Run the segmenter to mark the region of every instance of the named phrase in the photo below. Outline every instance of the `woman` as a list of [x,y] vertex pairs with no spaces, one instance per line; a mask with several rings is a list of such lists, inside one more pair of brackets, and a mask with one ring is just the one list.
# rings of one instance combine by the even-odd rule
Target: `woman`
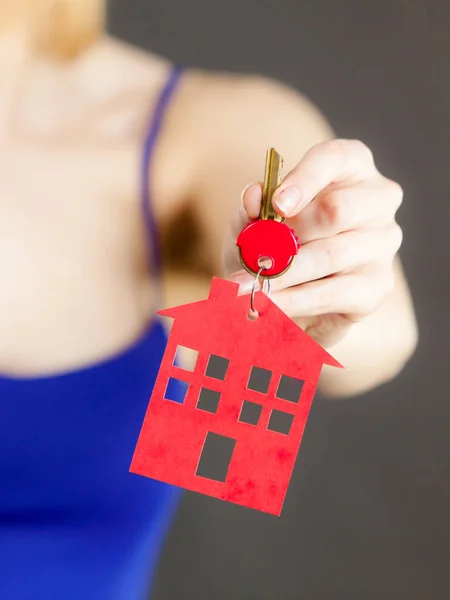
[[[331,396],[351,396],[395,378],[416,347],[417,329],[410,297],[397,254],[402,233],[394,218],[402,199],[401,187],[377,172],[369,148],[355,140],[335,140],[326,120],[302,95],[266,78],[178,69],[159,56],[144,53],[103,34],[104,8],[103,0],[3,0],[1,10],[0,62],[2,86],[0,92],[0,128],[2,144],[0,167],[1,252],[0,329],[0,473],[0,597],[17,600],[45,598],[141,599],[146,596],[163,539],[180,493],[167,485],[128,474],[129,464],[166,342],[166,333],[153,314],[159,305],[160,260],[155,232],[188,213],[195,218],[199,243],[193,268],[206,267],[210,273],[221,273],[225,256],[226,273],[247,291],[253,280],[238,267],[234,240],[246,222],[257,216],[261,199],[261,169],[266,147],[275,146],[285,158],[286,176],[274,197],[274,207],[295,230],[303,246],[288,274],[273,281],[273,300],[346,366],[345,370],[324,371],[320,387]],[[166,305],[204,296],[209,277],[172,278]]]

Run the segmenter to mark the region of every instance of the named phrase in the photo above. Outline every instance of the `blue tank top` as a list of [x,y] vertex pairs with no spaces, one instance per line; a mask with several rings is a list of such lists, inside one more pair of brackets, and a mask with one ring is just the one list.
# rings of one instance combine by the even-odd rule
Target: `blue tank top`
[[[130,463],[167,340],[164,328],[156,316],[141,337],[129,348],[101,362],[63,374],[28,378],[0,377],[0,600],[141,600],[147,597],[162,542],[169,526],[181,492],[171,486],[129,473]],[[142,163],[142,199],[143,215],[147,226],[152,268],[159,276],[161,267],[158,238],[150,203],[147,181],[150,161],[166,108],[180,78],[181,69],[175,66],[160,96],[146,137]]]

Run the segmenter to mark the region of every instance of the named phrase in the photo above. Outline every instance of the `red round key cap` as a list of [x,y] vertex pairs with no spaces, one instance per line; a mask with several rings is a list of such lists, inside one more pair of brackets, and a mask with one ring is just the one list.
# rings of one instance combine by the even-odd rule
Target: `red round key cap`
[[246,226],[238,237],[236,244],[239,248],[241,262],[244,268],[251,273],[256,275],[261,268],[259,261],[268,258],[272,264],[261,271],[261,277],[276,277],[282,274],[288,269],[300,246],[293,230],[284,223],[273,219],[260,219]]

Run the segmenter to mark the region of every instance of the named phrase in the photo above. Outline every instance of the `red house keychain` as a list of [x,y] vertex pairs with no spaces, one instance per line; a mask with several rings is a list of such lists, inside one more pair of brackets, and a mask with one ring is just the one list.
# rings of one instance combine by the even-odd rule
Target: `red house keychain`
[[[265,181],[260,219],[244,228],[237,241],[242,265],[256,277],[251,295],[238,295],[239,285],[214,277],[208,299],[161,311],[159,314],[175,319],[131,464],[131,472],[272,514],[280,515],[323,363],[341,368],[339,363],[278,308],[262,290],[255,291],[259,280],[267,280],[270,294],[270,279],[280,275],[288,269],[298,250],[298,243],[294,234],[273,210],[271,198],[279,183],[281,158],[272,148],[267,155]],[[193,371],[174,364],[179,346],[198,352]],[[182,402],[172,401],[170,391],[172,379],[186,382],[186,392]]]

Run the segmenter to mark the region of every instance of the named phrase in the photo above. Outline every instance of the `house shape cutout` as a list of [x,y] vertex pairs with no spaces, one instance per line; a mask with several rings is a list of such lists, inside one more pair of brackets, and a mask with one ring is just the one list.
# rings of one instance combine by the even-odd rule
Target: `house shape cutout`
[[[275,515],[280,515],[323,364],[342,367],[337,361],[290,319],[261,290],[255,294],[255,304],[259,314],[256,320],[248,319],[249,295],[238,295],[239,285],[214,277],[208,299],[161,311],[161,315],[174,319],[164,356],[145,417],[130,468],[131,472]],[[220,477],[212,477],[202,466],[204,453],[214,440],[222,443],[222,460],[226,463]],[[189,370],[174,364],[179,346],[198,352],[194,368]],[[170,388],[177,380],[184,382],[186,392],[181,402],[172,398]]]

